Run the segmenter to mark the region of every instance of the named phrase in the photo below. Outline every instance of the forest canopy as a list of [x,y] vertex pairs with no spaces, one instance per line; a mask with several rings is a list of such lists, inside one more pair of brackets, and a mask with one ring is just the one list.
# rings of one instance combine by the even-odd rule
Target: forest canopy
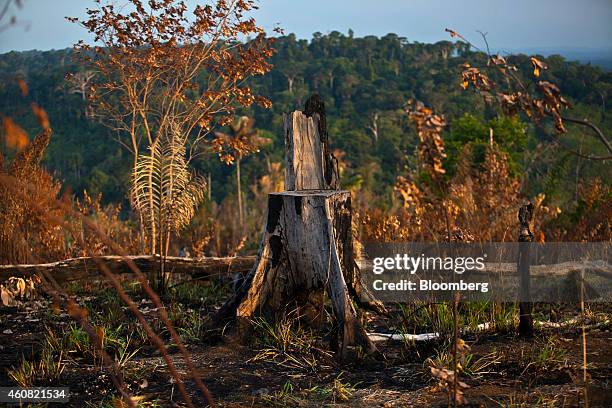
[[[311,93],[319,93],[325,101],[332,144],[341,159],[342,186],[371,192],[380,197],[382,205],[390,205],[395,178],[407,169],[415,169],[415,150],[417,139],[404,112],[406,101],[412,99],[421,101],[446,117],[448,124],[443,133],[447,151],[447,177],[452,177],[459,150],[465,144],[472,145],[476,164],[482,162],[485,147],[489,140],[489,129],[493,129],[495,140],[508,155],[511,175],[521,175],[529,169],[523,182],[524,193],[543,192],[559,206],[573,199],[577,174],[586,179],[599,176],[605,181],[610,179],[610,167],[603,162],[580,160],[569,150],[605,155],[605,148],[583,128],[569,125],[567,134],[556,136],[553,127],[546,124],[537,127],[526,118],[505,116],[493,106],[488,106],[471,90],[464,90],[460,85],[461,66],[466,63],[485,65],[488,57],[463,42],[442,41],[434,44],[417,43],[396,35],[355,37],[335,31],[328,34],[315,33],[311,40],[299,39],[292,34],[277,38],[274,43],[275,53],[269,61],[274,67],[268,75],[251,79],[249,84],[257,94],[264,95],[274,102],[271,109],[255,107],[238,112],[253,117],[261,135],[274,141],[261,148],[264,153],[244,159],[242,177],[246,186],[250,185],[265,173],[266,162],[282,162],[282,113],[300,108]],[[87,69],[74,61],[71,49],[48,51],[11,52],[0,56],[0,74],[4,80],[2,88],[3,111],[31,131],[38,125],[14,78],[27,80],[31,99],[44,107],[53,119],[54,131],[44,162],[47,169],[79,196],[86,190],[92,195],[102,193],[104,202],[127,203],[130,168],[129,153],[116,142],[118,136],[97,120],[91,120],[87,102],[71,74],[80,74],[81,86],[86,86]],[[561,55],[538,58],[550,68],[542,73],[542,78],[558,85],[570,104],[569,111],[573,117],[588,118],[609,135],[612,125],[606,107],[611,105],[612,74],[598,67],[565,60]],[[232,167],[219,162],[212,150],[191,164],[202,174],[211,174],[212,196],[217,202],[236,191]],[[519,68],[518,75],[527,78],[532,75],[529,55],[513,55],[506,58]]]

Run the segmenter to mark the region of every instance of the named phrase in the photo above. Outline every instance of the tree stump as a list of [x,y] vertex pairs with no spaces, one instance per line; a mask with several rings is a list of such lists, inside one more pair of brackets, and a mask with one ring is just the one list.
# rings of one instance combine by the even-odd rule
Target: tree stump
[[284,115],[284,132],[286,165],[285,172],[285,191],[328,189],[336,190],[339,186],[338,164],[331,151],[326,128],[326,120],[324,106],[318,95],[313,95],[306,103],[305,112],[297,111]]
[[359,348],[367,354],[377,351],[358,319],[353,301],[379,311],[385,310],[382,304],[374,300],[363,284],[355,259],[352,226],[351,196],[349,192],[335,189],[338,183],[337,163],[330,152],[324,125],[324,109],[322,103],[315,94],[307,103],[305,112],[294,112],[284,117],[287,164],[285,186],[288,191],[269,194],[267,218],[256,263],[233,298],[224,305],[217,316],[217,321],[234,317],[246,321],[256,316],[277,319],[292,309],[305,310],[310,323],[318,327],[324,318],[324,293],[330,298],[337,331],[333,342],[342,358],[354,357]]

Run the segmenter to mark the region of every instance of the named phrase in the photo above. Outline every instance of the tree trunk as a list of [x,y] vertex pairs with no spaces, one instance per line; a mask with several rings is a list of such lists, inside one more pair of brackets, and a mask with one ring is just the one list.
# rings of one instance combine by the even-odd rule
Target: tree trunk
[[290,76],[287,76],[288,82],[288,90],[290,94],[293,94],[293,87],[294,77]]
[[309,98],[304,112],[297,111],[284,115],[284,130],[286,166],[285,171],[285,189],[289,191],[328,189],[338,189],[339,185],[337,161],[332,154],[326,128],[326,120],[323,102],[317,96]]
[[330,151],[325,128],[324,105],[316,95],[307,101],[305,112],[294,112],[285,116],[286,166],[285,188],[290,191],[269,194],[267,219],[256,263],[233,298],[225,304],[216,316],[217,324],[236,317],[243,323],[256,316],[263,316],[269,319],[277,319],[296,308],[309,324],[319,327],[324,320],[324,294],[329,295],[335,319],[336,335],[333,342],[342,358],[355,357],[360,349],[366,353],[376,352],[376,348],[367,335],[357,316],[352,300],[380,311],[384,310],[383,305],[373,299],[363,284],[355,261],[352,232],[351,196],[348,191],[335,190],[338,184],[337,165]]
[[243,207],[242,198],[241,184],[240,163],[240,156],[236,160],[236,166],[237,188],[237,196],[239,216],[239,222],[241,233],[243,233],[244,221]]
[[534,331],[533,327],[532,308],[530,293],[530,244],[533,240],[533,235],[530,229],[530,225],[533,213],[533,203],[524,205],[519,209],[518,218],[520,226],[518,239],[519,243],[519,250],[518,269],[520,276],[519,326],[518,329],[520,337],[529,338],[533,337]]
[[338,331],[337,336],[338,349],[343,357],[348,357],[357,345],[364,347],[365,351],[372,352],[375,348],[368,338],[356,315],[349,292],[357,292],[352,286],[361,282],[355,282],[355,263],[353,252],[350,193],[343,191],[314,191],[285,192],[270,194],[267,221],[259,257],[253,272],[249,290],[237,310],[238,318],[250,318],[259,314],[275,319],[285,312],[287,304],[303,309],[309,322],[320,322],[324,315],[322,294],[325,289],[331,301]]

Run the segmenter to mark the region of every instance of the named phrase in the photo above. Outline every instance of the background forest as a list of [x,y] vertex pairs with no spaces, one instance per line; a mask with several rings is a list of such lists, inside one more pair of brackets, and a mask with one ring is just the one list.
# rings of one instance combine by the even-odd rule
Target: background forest
[[[271,109],[257,107],[239,112],[252,118],[262,140],[261,151],[242,159],[241,181],[250,228],[247,237],[233,231],[227,245],[208,248],[210,253],[227,253],[237,246],[256,246],[265,193],[282,180],[283,143],[282,136],[282,113],[301,108],[309,95],[319,92],[326,104],[329,132],[342,175],[342,186],[365,198],[358,201],[370,209],[392,210],[402,205],[394,190],[397,177],[419,170],[416,152],[418,137],[405,111],[407,100],[416,99],[445,117],[447,124],[442,133],[447,156],[443,163],[446,181],[455,177],[462,148],[471,146],[472,168],[482,165],[492,129],[496,144],[507,157],[509,174],[520,181],[518,188],[522,197],[533,197],[538,193],[546,206],[562,209],[555,223],[562,225],[581,217],[580,190],[598,179],[607,193],[612,170],[607,161],[583,159],[572,152],[605,156],[605,148],[587,129],[569,124],[567,133],[557,137],[551,124],[535,124],[527,118],[505,116],[492,105],[488,105],[471,89],[464,90],[460,85],[461,65],[486,65],[488,57],[461,41],[423,44],[392,34],[379,38],[372,36],[357,38],[334,31],[328,34],[315,33],[311,40],[298,39],[292,34],[275,39],[272,71],[268,75],[248,79],[255,93],[267,96],[273,103]],[[53,123],[54,132],[44,157],[43,165],[63,186],[81,198],[85,192],[91,197],[102,196],[101,203],[120,206],[119,218],[129,219],[128,189],[130,177],[129,153],[117,142],[118,136],[95,116],[86,99],[95,76],[73,61],[71,49],[52,51],[11,52],[0,56],[2,111],[31,133],[35,133],[38,123],[29,106],[31,100],[45,108]],[[547,58],[537,57],[550,68],[542,73],[542,79],[558,84],[570,103],[569,116],[588,119],[609,135],[612,125],[606,107],[611,105],[612,74],[596,66],[567,61],[555,54]],[[236,186],[235,167],[221,162],[211,144],[204,144],[190,165],[211,181],[209,196],[187,233],[191,241],[206,238],[224,210],[235,214]],[[518,66],[520,78],[531,78],[532,72],[528,55],[508,56],[508,62]],[[29,88],[29,98],[22,97],[17,79],[25,79]]]

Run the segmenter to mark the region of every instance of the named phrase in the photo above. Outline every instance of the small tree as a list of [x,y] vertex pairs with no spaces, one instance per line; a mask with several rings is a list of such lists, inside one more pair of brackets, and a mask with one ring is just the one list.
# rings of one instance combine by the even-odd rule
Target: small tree
[[90,118],[92,115],[91,106],[88,101],[88,93],[91,92],[91,84],[95,76],[95,73],[91,71],[85,71],[79,72],[69,75],[66,78],[66,91],[70,94],[76,94],[81,95],[82,101],[86,104],[85,109],[85,114],[86,118]]
[[230,133],[215,132],[215,138],[213,141],[213,149],[219,154],[220,160],[227,164],[232,164],[235,160],[236,164],[237,195],[240,227],[244,228],[244,212],[242,194],[240,168],[240,163],[242,158],[254,152],[258,152],[260,146],[270,143],[270,139],[258,136],[258,132],[254,127],[255,120],[242,115],[236,122],[229,124]]
[[[215,124],[224,125],[231,122],[236,108],[254,103],[267,107],[271,104],[267,99],[255,95],[245,81],[251,76],[265,74],[271,67],[266,60],[272,55],[271,43],[263,31],[247,13],[256,8],[254,0],[215,0],[212,5],[198,5],[188,14],[186,1],[151,0],[146,3],[140,0],[129,0],[127,6],[117,10],[111,3],[98,0],[99,8],[87,10],[87,20],[70,19],[86,28],[102,46],[92,47],[81,42],[76,45],[77,54],[97,76],[89,94],[97,113],[122,136],[120,141],[133,155],[133,184],[132,204],[139,214],[145,248],[152,254],[163,254],[170,226],[176,216],[169,216],[163,208],[191,213],[176,206],[186,203],[173,199],[171,207],[156,200],[156,193],[165,192],[168,185],[157,176],[151,165],[155,160],[168,161],[185,160],[185,166],[180,170],[185,174],[190,159],[197,155],[201,143]],[[256,37],[246,43],[239,40],[250,36]],[[170,195],[182,194],[180,189]]]

